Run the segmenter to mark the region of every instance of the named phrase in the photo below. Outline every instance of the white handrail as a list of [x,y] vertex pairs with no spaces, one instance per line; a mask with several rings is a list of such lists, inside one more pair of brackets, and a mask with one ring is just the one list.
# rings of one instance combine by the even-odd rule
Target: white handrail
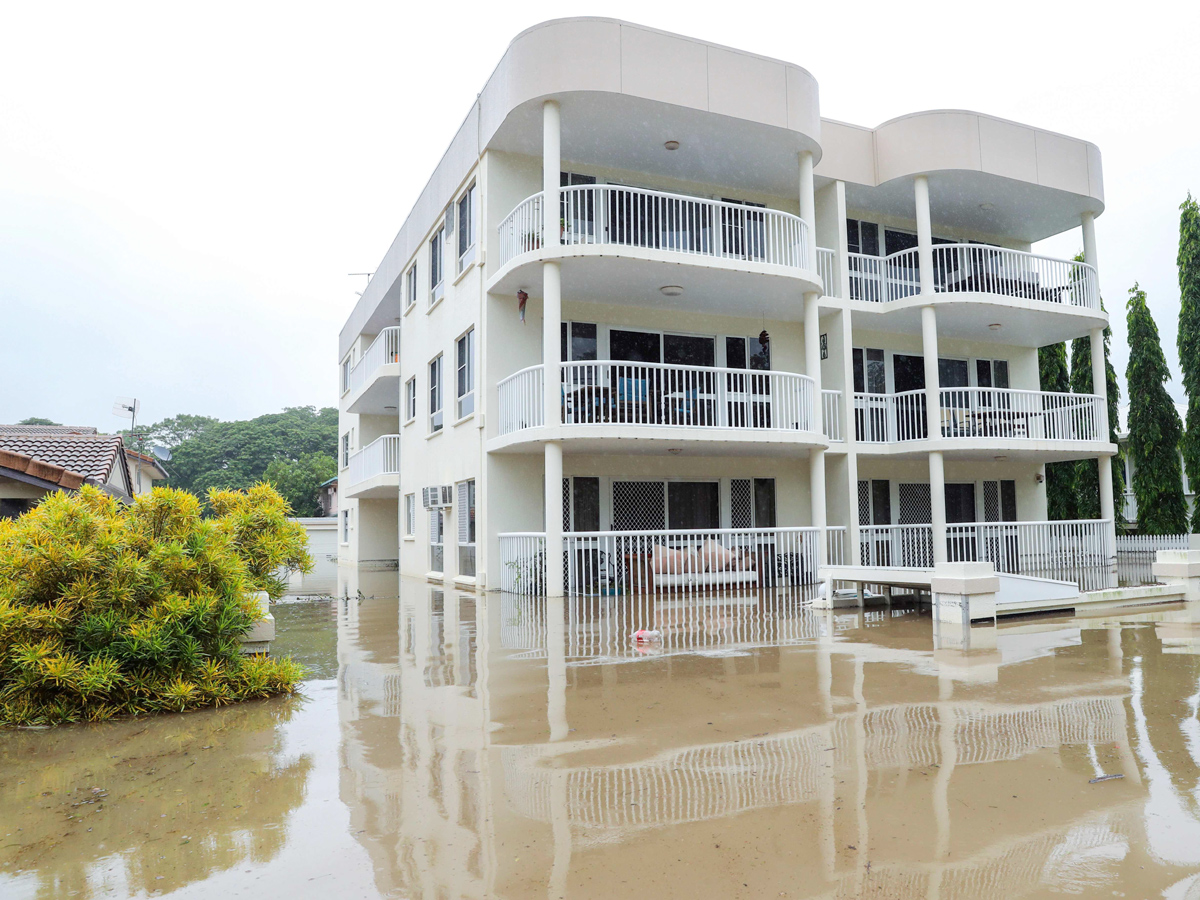
[[400,449],[400,435],[384,435],[357,451],[349,457],[344,477],[345,485],[350,486],[380,475],[399,473]]
[[841,406],[841,390],[822,389],[823,432],[830,441],[843,441],[840,412]]
[[856,430],[856,440],[866,443],[888,443],[927,438],[925,391],[919,390],[891,394],[883,394],[855,392],[854,397],[854,426]]
[[400,326],[390,326],[381,331],[350,372],[349,379],[349,392],[354,392],[365,386],[378,367],[387,364],[399,362],[400,344]]
[[[1086,263],[982,244],[936,244],[933,248],[933,285],[935,293],[981,292],[1060,303],[1091,309],[1100,309],[1098,283],[1095,268]],[[840,296],[871,302],[889,302],[918,294],[920,290],[919,254],[916,248],[909,248],[884,257],[855,253],[848,253],[849,285],[837,291]],[[818,248],[818,266],[824,279],[826,266],[832,271],[835,265],[827,260],[834,251]],[[826,294],[837,279],[826,279]]]
[[539,364],[525,368],[499,382],[498,386],[499,412],[499,434],[504,435],[526,428],[539,427],[544,421],[543,367]]
[[933,568],[933,537],[931,524],[901,524],[897,525],[864,525],[859,527],[860,564],[866,566],[913,568]]
[[[747,260],[798,269],[811,267],[808,223],[793,214],[768,208],[608,184],[565,186],[560,190],[560,242],[565,245],[633,246],[696,256]],[[501,267],[517,256],[541,248],[542,197],[539,192],[523,201],[499,225]]]
[[1105,400],[1097,395],[978,387],[974,388],[944,388],[940,390],[941,433],[944,438],[982,437],[1039,440],[1100,441],[1108,438],[1101,433]]
[[824,296],[838,296],[840,292],[837,287],[838,282],[836,272],[837,272],[836,251],[825,248],[816,248],[818,272],[822,281]]
[[1116,550],[1111,541],[1112,523],[1107,520],[1064,520],[947,524],[947,548],[949,561],[991,561],[998,572],[1073,581],[1084,591],[1116,587],[1114,566]]

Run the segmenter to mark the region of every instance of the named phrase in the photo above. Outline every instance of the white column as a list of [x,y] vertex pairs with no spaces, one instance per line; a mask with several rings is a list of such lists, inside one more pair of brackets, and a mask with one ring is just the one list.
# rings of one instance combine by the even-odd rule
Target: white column
[[800,153],[799,166],[799,193],[800,217],[808,226],[808,242],[809,254],[808,269],[816,270],[815,195],[813,168],[813,160],[811,152],[805,151]]
[[[804,330],[806,373],[813,381],[813,429],[819,435],[823,434],[823,405],[820,351],[819,294],[812,292],[804,294]],[[828,563],[826,520],[825,461],[823,448],[814,448],[810,453],[810,483],[811,519],[813,527],[818,528],[818,552],[820,565]],[[811,156],[809,155],[810,184],[811,188]]]
[[927,415],[927,437],[932,440],[940,439],[941,433],[940,399],[938,357],[938,339],[935,307],[926,306],[921,309],[921,318],[926,407]]
[[559,202],[561,171],[561,145],[560,112],[558,103],[553,100],[546,100],[543,105],[543,245],[548,249],[560,244],[560,206]]
[[945,482],[943,454],[939,451],[931,451],[929,455],[929,468],[933,554],[934,564],[948,562],[946,534]]
[[836,286],[834,295],[844,298],[849,298],[849,278],[848,239],[846,223],[847,218],[845,182],[837,181],[835,187],[837,215],[835,250],[835,260],[838,281]]
[[1084,212],[1081,216],[1081,226],[1084,249],[1084,261],[1098,270],[1094,217],[1091,212]]
[[843,366],[843,382],[842,431],[847,457],[848,503],[848,516],[846,536],[845,561],[847,565],[860,565],[859,551],[860,545],[859,520],[859,510],[856,425],[854,401],[853,348],[852,319],[850,312],[844,308],[838,312],[841,319]]
[[[1107,442],[1110,435],[1108,417],[1107,390],[1107,378],[1104,356],[1103,329],[1093,328],[1090,333],[1092,364],[1093,393],[1103,398],[1100,418],[1102,440]],[[1110,550],[1115,557],[1115,507],[1112,484],[1113,480],[1112,472],[1113,456],[1098,457],[1098,465],[1101,518],[1112,522]],[[1090,211],[1081,214],[1081,226],[1084,248],[1084,261],[1098,270],[1094,216]]]
[[914,180],[914,192],[918,245],[918,259],[920,271],[920,294],[930,296],[934,293],[931,221],[929,200],[928,181],[925,175],[917,175]]
[[544,444],[546,563],[546,593],[549,598],[563,597],[564,591],[563,550],[564,544],[562,515],[563,505],[562,498],[563,458],[561,442],[548,441]]

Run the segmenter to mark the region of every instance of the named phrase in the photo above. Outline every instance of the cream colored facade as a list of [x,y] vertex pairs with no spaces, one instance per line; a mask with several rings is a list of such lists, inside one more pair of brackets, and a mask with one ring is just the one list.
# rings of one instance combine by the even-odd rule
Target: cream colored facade
[[[631,562],[620,535],[671,530],[645,547],[712,540],[758,553],[757,575],[783,571],[785,536],[812,577],[818,564],[923,566],[996,547],[1060,547],[1064,535],[1046,522],[1045,463],[1098,456],[1104,483],[1112,453],[1104,397],[1044,395],[1038,380],[1037,346],[1088,335],[1097,347],[1108,318],[1100,308],[1093,220],[1104,208],[1099,149],[1087,142],[973,112],[933,111],[904,116],[872,129],[821,119],[816,80],[798,66],[615,20],[582,18],[547,22],[517,35],[471,109],[341,332],[340,560],[478,588],[543,589],[549,593],[610,589]],[[1103,521],[1079,524],[1073,535],[1108,561],[1113,544],[1111,491],[1102,489]],[[1080,227],[1086,264],[1034,256],[1032,243]],[[594,564],[606,570],[599,579],[579,573]]]

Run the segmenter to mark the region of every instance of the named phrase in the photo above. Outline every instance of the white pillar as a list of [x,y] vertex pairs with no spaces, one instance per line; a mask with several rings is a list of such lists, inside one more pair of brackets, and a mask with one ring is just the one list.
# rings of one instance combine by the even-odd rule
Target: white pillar
[[555,428],[561,424],[562,391],[561,380],[561,265],[555,261],[546,261],[542,263],[543,287],[543,347],[542,351],[544,390],[544,422],[547,427]]
[[948,561],[946,533],[945,483],[943,454],[939,451],[931,451],[929,455],[929,466],[933,557],[935,565]]
[[1084,248],[1084,262],[1098,269],[1095,232],[1094,225],[1094,215],[1090,212],[1084,212],[1081,216],[1081,226]]
[[852,316],[844,307],[838,313],[841,318],[843,377],[842,431],[847,457],[848,503],[848,516],[846,536],[845,561],[848,566],[860,564],[859,552],[860,548],[858,479],[854,395]]
[[921,319],[927,426],[928,439],[935,440],[941,438],[941,424],[938,355],[938,340],[936,314],[934,306],[926,306],[921,308]]
[[800,218],[808,225],[808,246],[809,252],[808,269],[816,270],[816,250],[815,243],[816,239],[815,222],[815,193],[813,171],[813,160],[811,152],[805,151],[800,153],[799,166],[799,192]]
[[918,259],[920,271],[920,294],[930,296],[934,293],[931,219],[930,212],[928,183],[927,176],[919,175],[914,178],[914,191],[918,245]]
[[561,442],[548,440],[544,445],[545,496],[546,572],[546,595],[552,598],[564,596],[563,545],[563,504],[562,500],[563,458]]
[[[806,373],[813,381],[813,429],[818,434],[823,434],[823,405],[820,351],[819,294],[812,292],[804,294],[804,330]],[[826,523],[825,471],[824,448],[810,451],[810,489],[812,526],[818,529],[818,552],[820,565],[828,563]],[[811,156],[809,156],[810,184],[811,188]]]
[[558,245],[560,241],[560,205],[559,201],[561,172],[561,147],[560,112],[558,103],[553,100],[546,100],[543,105],[543,247],[550,248]]
[[[1102,440],[1107,442],[1110,435],[1108,417],[1107,390],[1107,378],[1104,356],[1103,329],[1095,328],[1090,331],[1092,364],[1093,393],[1102,398],[1100,419]],[[1112,472],[1113,456],[1098,457],[1098,465],[1101,518],[1113,522],[1111,552],[1115,557],[1115,507],[1112,485]],[[1084,261],[1098,270],[1094,216],[1090,211],[1081,214],[1081,226],[1084,248]]]
[[[835,260],[838,280],[834,296],[849,298],[849,271],[846,199],[845,182],[837,181],[835,187],[835,191],[837,215],[835,250]],[[830,293],[827,285],[826,293]]]

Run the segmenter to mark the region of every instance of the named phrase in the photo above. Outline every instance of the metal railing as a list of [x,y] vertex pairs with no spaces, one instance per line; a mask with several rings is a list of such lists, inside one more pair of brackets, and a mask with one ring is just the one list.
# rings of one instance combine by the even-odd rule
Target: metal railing
[[840,412],[841,404],[841,390],[822,389],[823,432],[830,441],[843,441]]
[[543,387],[543,367],[539,364],[519,371],[499,382],[498,387],[499,409],[499,433],[503,435],[527,428],[538,427],[544,424],[545,401]]
[[900,525],[864,525],[859,527],[859,564],[863,566],[897,567],[902,568],[932,568],[934,564],[933,557],[933,536],[931,524],[904,524]]
[[946,438],[974,437],[1017,438],[1036,440],[1100,441],[1108,438],[1103,433],[1104,399],[1095,395],[975,387],[971,388],[944,388],[940,390],[941,435]]
[[400,435],[384,435],[349,456],[343,482],[348,487],[380,475],[399,473],[400,451]]
[[926,394],[922,389],[894,394],[883,394],[855,392],[854,397],[854,424],[857,441],[868,443],[889,443],[927,438],[926,405]]
[[[811,431],[813,427],[814,382],[807,376],[784,372],[615,361],[562,362],[561,367],[561,416],[564,425],[610,424],[789,431]],[[541,365],[525,369],[499,383],[500,433],[505,434],[542,424]]]
[[[1027,252],[979,244],[935,244],[932,249],[933,267],[933,288],[936,293],[976,292],[1047,301],[1093,309],[1101,308],[1096,270],[1088,263],[1053,258]],[[855,253],[848,254],[849,284],[838,294],[866,302],[889,302],[918,294],[920,290],[919,252],[915,247],[881,257]],[[837,267],[833,261],[826,262],[835,251],[818,247],[818,268],[824,279],[827,266],[831,272]],[[826,294],[836,280],[825,280]]]
[[400,344],[400,326],[390,326],[381,331],[350,372],[348,382],[348,390],[352,393],[365,386],[378,367],[388,364],[399,362]]
[[821,278],[824,296],[838,296],[840,292],[838,288],[836,251],[824,248],[816,248],[818,274]]
[[1153,553],[1159,550],[1187,550],[1189,546],[1189,534],[1155,535],[1124,534],[1116,536],[1116,553]]
[[[810,240],[807,224],[797,216],[768,208],[615,185],[575,185],[560,189],[559,238],[563,245],[603,245],[639,247],[704,257],[745,260],[798,269],[810,268]],[[519,204],[499,226],[500,262],[502,266],[518,255],[542,248],[542,196],[539,192]]]
[[500,575],[502,591],[523,596],[540,596],[545,594],[545,534],[540,532],[521,532],[499,534],[501,571]]
[[828,526],[826,530],[827,546],[827,565],[846,565],[845,549],[847,532],[846,526]]
[[960,523],[947,525],[947,548],[949,561],[985,561],[993,563],[997,572],[1077,582],[1083,591],[1115,586],[1115,548],[1111,542],[1112,524],[1109,520],[1064,520],[985,523]]

